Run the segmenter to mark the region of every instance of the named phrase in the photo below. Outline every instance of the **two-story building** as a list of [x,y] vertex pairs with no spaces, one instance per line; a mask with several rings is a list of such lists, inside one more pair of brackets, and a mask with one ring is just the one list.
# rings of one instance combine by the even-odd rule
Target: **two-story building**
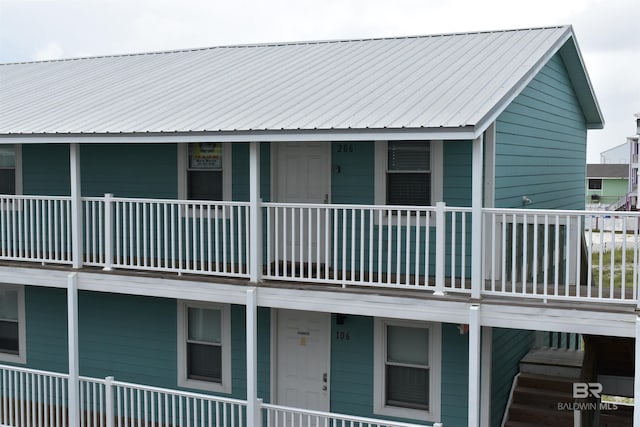
[[[539,401],[516,393],[518,385],[543,396],[550,393],[527,386],[519,362],[536,344],[537,331],[568,334],[554,346],[582,335],[634,338],[638,332],[638,246],[605,232],[608,218],[584,210],[587,130],[603,127],[603,119],[571,27],[562,27],[394,38],[229,46],[178,51],[0,65],[0,272],[0,424],[12,426],[261,426],[407,426],[411,425],[490,426],[536,420],[527,404]],[[565,421],[581,415],[566,407],[553,407],[551,417]],[[637,218],[629,213],[628,237],[638,239]],[[592,380],[586,373],[572,381]],[[611,255],[621,249],[623,262]]]

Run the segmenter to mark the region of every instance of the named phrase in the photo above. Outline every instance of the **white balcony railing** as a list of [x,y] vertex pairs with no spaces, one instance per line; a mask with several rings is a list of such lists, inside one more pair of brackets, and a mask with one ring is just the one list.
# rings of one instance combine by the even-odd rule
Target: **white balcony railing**
[[[640,214],[633,212],[614,212],[513,209],[482,209],[480,253],[472,253],[471,208],[450,207],[440,203],[433,207],[320,204],[261,203],[255,211],[248,202],[215,202],[122,198],[107,196],[82,198],[83,265],[111,268],[211,275],[244,278],[255,277],[269,280],[332,283],[347,286],[365,286],[427,290],[441,295],[454,292],[472,294],[472,281],[477,295],[504,295],[543,299],[572,299],[630,303],[638,301]],[[71,206],[69,197],[1,196],[0,201],[0,260],[72,264],[72,240],[77,233],[70,226]],[[262,212],[258,236],[252,236],[250,212]],[[481,258],[481,277],[471,280],[471,263]],[[252,245],[261,249],[252,259]]]
[[[111,376],[104,379],[80,377],[78,381],[78,399],[72,397],[69,390],[71,380],[69,375],[10,366],[0,365],[0,425],[11,427],[67,427],[72,419],[76,419],[78,427],[130,427],[153,426],[208,427],[261,427],[247,422],[247,401],[184,391],[116,381]],[[255,403],[259,415],[257,423],[276,427],[320,426],[357,427],[420,427],[414,424],[404,423],[266,404],[259,399]]]

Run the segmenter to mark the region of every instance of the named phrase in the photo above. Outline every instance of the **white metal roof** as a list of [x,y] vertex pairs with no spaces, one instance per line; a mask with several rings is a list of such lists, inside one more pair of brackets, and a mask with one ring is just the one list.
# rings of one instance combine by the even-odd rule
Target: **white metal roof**
[[602,118],[576,46],[570,26],[545,28],[413,37],[233,46],[154,53],[0,65],[0,138],[19,135],[91,135],[153,133],[198,133],[227,135],[267,132],[278,133],[371,131],[458,132],[465,130],[478,134],[502,111],[552,55],[571,42],[575,70],[570,72],[581,78],[589,93],[584,96],[587,120],[592,127],[602,127]]

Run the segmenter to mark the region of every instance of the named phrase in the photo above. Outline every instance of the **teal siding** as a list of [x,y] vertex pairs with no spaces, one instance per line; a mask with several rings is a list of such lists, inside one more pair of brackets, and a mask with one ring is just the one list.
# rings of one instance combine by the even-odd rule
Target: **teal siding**
[[25,303],[27,367],[29,368],[67,373],[68,369],[67,312],[67,297],[65,289],[40,288],[25,286]]
[[469,339],[469,334],[461,335],[457,325],[442,323],[442,379],[441,404],[442,422],[444,426],[451,427],[463,427],[468,425],[467,414],[468,416],[468,371],[469,361],[468,357],[469,351],[468,343]]
[[496,207],[522,207],[522,196],[526,196],[533,201],[528,208],[550,208],[583,209],[585,200],[586,134],[585,120],[561,57],[557,54],[545,66],[534,79],[498,118],[496,132]]
[[[123,197],[177,198],[177,149],[175,144],[120,144],[110,145],[102,144],[86,145],[80,147],[81,162],[82,192],[83,196],[101,196],[108,192]],[[22,153],[23,169],[23,186],[25,194],[40,195],[70,195],[69,145],[54,144],[37,145],[23,145]]]
[[[373,416],[373,354],[374,332],[374,318],[362,316],[347,316],[343,325],[336,325],[335,314],[332,318],[331,345],[331,384],[330,409],[335,412],[365,416]],[[349,334],[349,339],[339,340],[337,333]]]
[[[171,299],[82,291],[79,294],[79,363],[81,375],[102,378],[113,375],[117,380],[177,389],[177,301]],[[66,290],[35,287],[25,287],[27,346],[27,368],[68,372],[68,360]],[[232,343],[232,390],[231,397],[246,399],[246,337],[245,310],[243,306],[231,305]],[[258,392],[267,402],[270,398],[270,309],[260,308],[258,312]]]
[[70,190],[69,146],[61,144],[51,144],[47,145],[39,144],[28,144],[22,146],[23,188],[24,194],[31,195],[40,195],[59,196],[70,195]]
[[[232,148],[232,200],[237,201],[249,201],[249,143],[233,143]],[[270,202],[270,193],[271,189],[270,184],[271,165],[270,154],[270,143],[261,143],[260,148],[260,175],[261,187],[260,191],[263,202]]]
[[448,141],[443,144],[443,200],[448,206],[467,207],[471,206],[472,163],[472,141],[464,140],[466,141]]
[[[386,418],[373,413],[373,384],[374,318],[350,315],[346,317],[344,325],[335,325],[335,315],[332,319],[331,362],[331,411],[367,417]],[[467,425],[468,356],[468,335],[461,335],[456,324],[442,324],[442,364],[441,415],[444,425],[454,427],[462,427]],[[338,339],[338,332],[349,333],[349,340]],[[416,420],[403,420],[416,422]]]
[[177,144],[122,144],[110,145],[102,144],[88,145],[81,145],[81,162],[82,192],[83,196],[101,196],[108,192],[120,197],[171,198],[177,198],[177,179],[178,175],[177,164]]
[[519,372],[519,363],[522,358],[533,346],[535,336],[532,331],[527,331],[497,328],[493,328],[493,342],[491,383],[491,427],[500,427],[508,399],[514,376]]
[[331,148],[331,202],[345,204],[374,204],[374,183],[375,147],[373,142],[334,143]]
[[177,375],[176,333],[177,329],[177,306],[175,300],[93,292],[80,292],[78,302],[80,371],[82,375],[101,378],[111,375],[120,381],[135,382],[163,387],[175,387]]

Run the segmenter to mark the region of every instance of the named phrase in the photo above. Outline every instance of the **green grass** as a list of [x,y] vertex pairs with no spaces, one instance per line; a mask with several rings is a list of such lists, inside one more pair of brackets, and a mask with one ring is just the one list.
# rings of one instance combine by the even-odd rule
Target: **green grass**
[[[625,287],[628,288],[633,285],[634,261],[634,249],[627,249],[624,251],[620,248],[613,250],[614,264],[613,268],[614,282],[614,287],[618,288],[622,288],[622,279],[623,253],[625,257],[624,263],[625,267],[624,275],[625,281]],[[611,264],[612,251],[606,251],[602,253],[602,276],[603,285],[608,286],[610,283],[612,271]],[[600,253],[595,251],[592,255],[592,276],[594,284],[599,284],[600,260]]]

